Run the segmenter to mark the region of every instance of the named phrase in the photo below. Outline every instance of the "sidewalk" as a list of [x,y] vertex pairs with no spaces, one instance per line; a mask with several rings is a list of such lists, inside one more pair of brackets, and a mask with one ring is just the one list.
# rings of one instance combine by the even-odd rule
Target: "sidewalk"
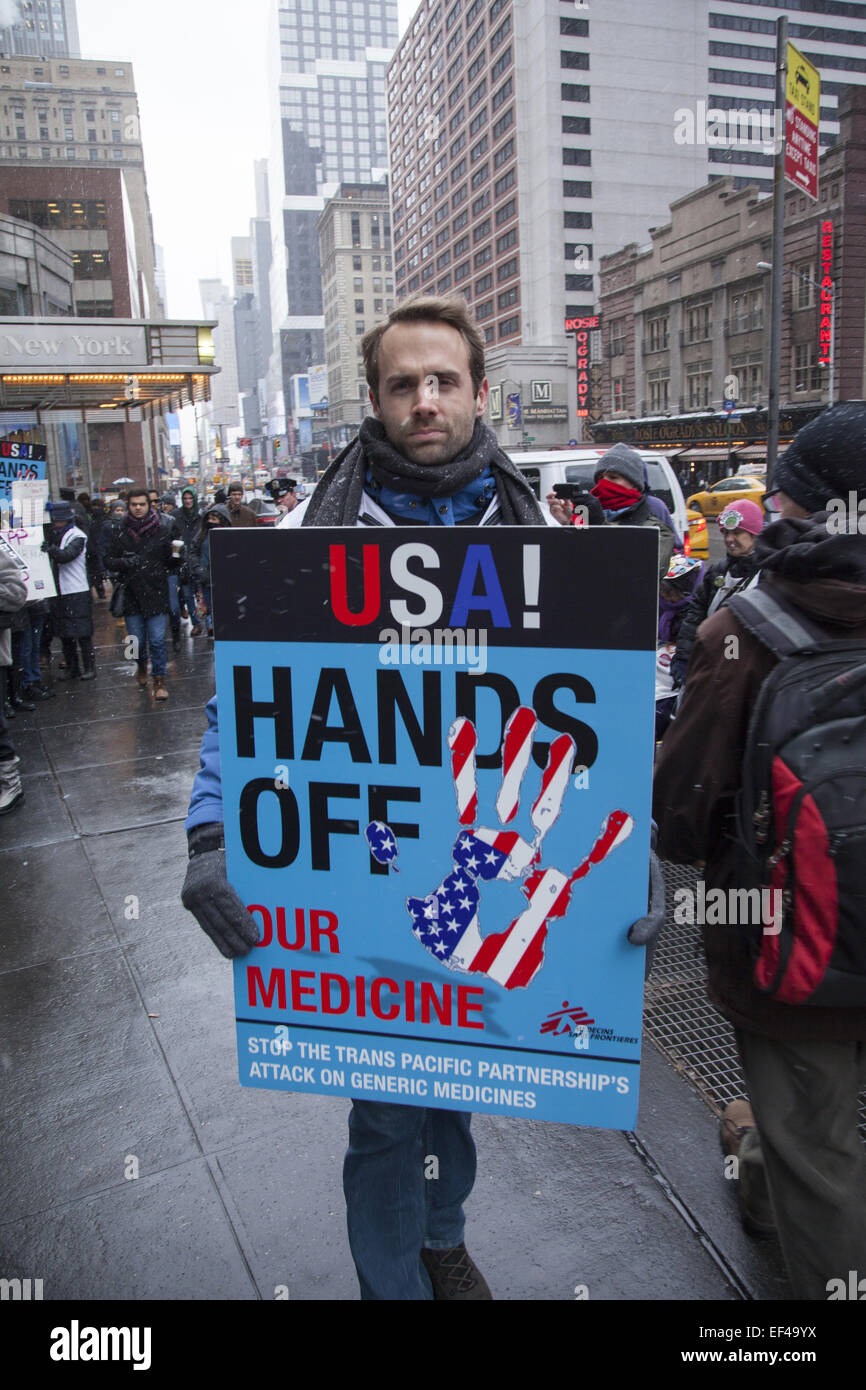
[[[356,1300],[357,1285],[346,1239],[341,1178],[348,1100],[244,1090],[237,1085],[231,970],[178,901],[188,855],[182,827],[213,682],[212,644],[186,638],[168,668],[169,701],[157,703],[135,683],[135,663],[123,660],[123,628],[98,604],[96,681],[57,684],[57,697],[9,726],[24,771],[25,803],[0,822],[0,878],[4,907],[0,946],[0,1067],[5,1141],[0,1166],[0,1278],[42,1278],[45,1299],[267,1299],[284,1287],[292,1300]],[[591,1300],[785,1298],[789,1294],[776,1243],[755,1243],[742,1233],[723,1167],[715,1118],[690,1085],[645,1041],[640,1120],[636,1135],[479,1115],[473,1125],[479,1152],[478,1182],[468,1205],[468,1245],[498,1299],[571,1300],[582,1285]]]

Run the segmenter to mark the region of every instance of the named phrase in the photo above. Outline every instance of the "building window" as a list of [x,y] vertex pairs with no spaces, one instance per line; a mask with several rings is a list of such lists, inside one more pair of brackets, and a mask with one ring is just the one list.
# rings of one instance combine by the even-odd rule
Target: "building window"
[[362,270],[362,256],[353,256],[352,262],[353,270],[358,271]]
[[648,377],[650,410],[654,413],[665,411],[669,409],[669,378],[666,373],[659,371],[650,371]]
[[[610,337],[609,342],[610,356],[616,356],[626,352],[626,329],[625,318],[620,318],[610,321],[609,328]],[[592,277],[589,277],[591,286]]]
[[517,273],[518,269],[518,257],[513,257],[500,265],[497,269],[497,283],[501,283]]
[[488,318],[493,314],[494,306],[492,298],[475,307],[475,317],[477,321],[482,321]]
[[511,96],[513,89],[513,84],[512,79],[510,76],[506,81],[493,96],[491,100],[491,107],[492,111],[496,111]]
[[563,224],[564,228],[569,229],[592,229],[592,214],[588,212],[567,211],[564,213]]
[[814,264],[810,261],[803,261],[794,265],[792,275],[792,293],[793,307],[797,310],[811,308],[815,305],[815,271]]
[[584,103],[590,102],[590,89],[588,85],[579,85],[563,83],[561,86],[561,100]]
[[452,278],[450,274],[447,274],[437,281],[436,289],[438,294],[443,294],[450,290],[452,283]]
[[483,248],[475,253],[473,263],[476,270],[480,269],[485,265],[489,263],[493,255],[492,247],[488,244]]
[[489,188],[472,202],[472,212],[473,216],[477,216],[482,211],[489,206],[491,197]]
[[514,140],[512,136],[495,152],[493,161],[494,169],[498,169],[510,159],[514,152]]
[[500,322],[498,328],[498,335],[500,340],[519,331],[519,315],[514,315]]
[[573,166],[589,166],[591,163],[591,153],[589,149],[571,148],[564,148],[562,152],[563,164]]
[[816,363],[816,357],[814,344],[810,343],[795,344],[794,351],[794,373],[793,392],[798,393],[820,390],[821,386],[821,372]]
[[454,256],[458,257],[468,250],[469,246],[469,237],[468,234],[463,236],[454,244],[453,251]]
[[468,259],[459,266],[455,267],[454,272],[454,279],[455,283],[459,283],[466,278],[467,278],[470,272],[470,263]]
[[734,334],[749,331],[754,328],[762,328],[763,293],[761,289],[749,291],[744,291],[731,296],[729,308],[729,317],[728,332]]
[[649,318],[647,322],[647,338],[646,351],[651,352],[657,352],[667,349],[669,345],[669,316],[665,314]]
[[491,232],[491,220],[488,216],[480,223],[473,228],[473,244],[477,245],[481,240]]
[[494,197],[498,197],[515,184],[516,178],[516,174],[513,166],[508,172],[495,182],[494,187]]
[[611,383],[611,405],[613,413],[625,411],[625,377],[620,376],[612,378]]
[[494,124],[492,128],[492,137],[495,142],[513,123],[513,107],[510,107]]
[[691,343],[710,339],[712,327],[712,306],[710,301],[694,305],[688,306],[686,312],[686,342]]
[[472,175],[470,180],[470,184],[473,191],[480,187],[482,184],[486,182],[489,176],[489,166],[486,162],[476,170]]
[[500,226],[516,213],[516,198],[511,198],[498,209],[495,214],[495,222],[497,226]]
[[561,61],[561,68],[566,69],[576,69],[589,70],[589,54],[580,52],[570,51],[561,51],[560,57]]
[[687,396],[687,407],[691,410],[705,409],[710,405],[712,396],[712,366],[711,362],[690,363],[686,368]]
[[516,303],[519,297],[519,291],[516,285],[497,295],[497,306],[499,310],[505,309]]
[[474,285],[476,298],[491,289],[493,285],[493,278],[492,273],[488,272],[477,280]]

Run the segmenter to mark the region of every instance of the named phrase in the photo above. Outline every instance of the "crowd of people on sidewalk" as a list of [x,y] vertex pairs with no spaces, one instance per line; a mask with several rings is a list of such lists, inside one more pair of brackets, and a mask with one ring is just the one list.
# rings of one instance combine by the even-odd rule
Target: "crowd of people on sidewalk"
[[[24,799],[19,757],[15,754],[8,723],[21,711],[29,712],[57,695],[51,675],[53,642],[58,638],[62,651],[56,681],[91,681],[97,676],[93,640],[93,603],[109,599],[112,615],[123,620],[135,657],[137,683],[145,690],[151,681],[154,700],[169,699],[166,681],[168,626],[175,651],[181,646],[183,620],[188,622],[188,636],[213,638],[209,542],[213,526],[255,526],[256,514],[243,504],[243,487],[234,483],[224,501],[217,500],[201,509],[195,489],[184,487],[178,506],[175,494],[132,488],[108,509],[103,499],[65,489],[47,504],[49,516],[42,548],[50,560],[57,596],[31,600],[11,558],[0,550],[0,815],[13,811]],[[286,477],[267,485],[283,518],[297,505],[297,481]]]

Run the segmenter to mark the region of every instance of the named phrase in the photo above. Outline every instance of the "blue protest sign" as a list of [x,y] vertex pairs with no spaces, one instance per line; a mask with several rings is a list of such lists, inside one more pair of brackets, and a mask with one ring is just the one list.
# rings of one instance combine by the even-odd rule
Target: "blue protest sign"
[[0,440],[0,497],[11,500],[12,486],[14,482],[44,480],[46,476],[46,465],[47,453],[46,446],[20,442],[11,440]]
[[657,542],[655,531],[618,528],[435,528],[219,531],[211,539],[227,873],[261,930],[261,943],[234,966],[240,1079],[243,1085],[335,1094],[630,1129],[637,1113],[644,951],[627,943],[627,927],[646,911],[654,715]]

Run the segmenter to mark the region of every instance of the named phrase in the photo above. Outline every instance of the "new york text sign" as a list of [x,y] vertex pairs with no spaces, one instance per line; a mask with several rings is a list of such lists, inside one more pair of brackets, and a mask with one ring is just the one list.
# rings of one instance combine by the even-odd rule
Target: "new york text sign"
[[648,529],[450,528],[227,530],[212,537],[217,680],[228,875],[261,929],[261,944],[234,964],[240,1084],[624,1128],[636,1123],[644,951],[627,943],[627,926],[647,910],[658,537]]

